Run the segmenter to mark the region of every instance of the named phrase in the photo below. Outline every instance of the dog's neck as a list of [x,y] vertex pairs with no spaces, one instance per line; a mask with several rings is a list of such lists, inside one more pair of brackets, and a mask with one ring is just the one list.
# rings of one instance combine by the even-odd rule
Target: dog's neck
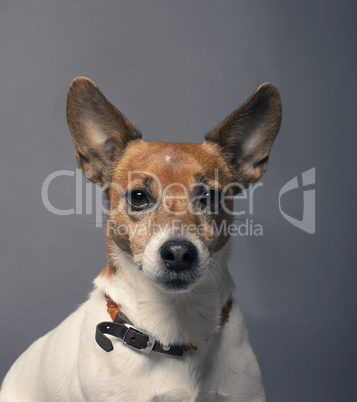
[[108,295],[120,308],[136,326],[143,329],[152,335],[164,345],[173,344],[199,344],[219,331],[221,322],[222,308],[230,297],[233,290],[233,282],[226,266],[227,249],[218,252],[212,258],[208,274],[190,291],[183,293],[167,293],[159,288],[147,278],[129,256],[113,244],[111,248],[112,262],[116,269],[111,271],[107,269],[102,272],[95,281],[96,288],[103,293],[103,309],[107,309],[104,295]]

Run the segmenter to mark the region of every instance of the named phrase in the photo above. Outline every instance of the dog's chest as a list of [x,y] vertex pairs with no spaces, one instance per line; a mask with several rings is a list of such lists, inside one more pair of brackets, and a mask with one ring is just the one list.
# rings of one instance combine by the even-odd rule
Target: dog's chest
[[[215,373],[217,366],[221,366],[218,362],[217,356],[221,353],[221,343],[214,338],[207,340],[203,338],[197,350],[185,352],[183,356],[175,356],[163,354],[153,351],[148,354],[136,351],[125,345],[117,338],[111,337],[114,349],[108,353],[101,349],[94,341],[93,331],[87,330],[82,333],[82,346],[80,350],[79,363],[80,380],[82,386],[84,401],[96,401],[100,400],[111,401],[126,400],[149,401],[216,401],[223,400],[216,393],[220,381]],[[87,304],[87,311],[93,321],[93,325],[108,318],[103,306],[103,298],[93,294]],[[200,399],[199,395],[205,395],[204,399]],[[220,367],[219,372],[223,372],[223,367]]]
[[[117,342],[108,362],[108,354],[103,355],[103,359],[99,362],[100,368],[92,370],[88,378],[88,400],[99,400],[112,401],[123,400],[158,401],[196,401],[199,394],[205,391],[205,382],[201,373],[202,369],[196,357],[191,355],[196,352],[190,352],[182,357],[167,356],[151,352],[150,356],[133,351]],[[95,389],[90,385],[96,382]]]

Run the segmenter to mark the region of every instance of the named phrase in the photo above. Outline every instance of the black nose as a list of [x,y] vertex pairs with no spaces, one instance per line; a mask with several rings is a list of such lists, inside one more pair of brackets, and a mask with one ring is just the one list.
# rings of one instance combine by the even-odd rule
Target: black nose
[[161,257],[164,261],[166,267],[171,270],[178,271],[187,270],[193,267],[194,264],[197,260],[197,249],[190,241],[168,241],[163,244],[160,249],[160,253]]

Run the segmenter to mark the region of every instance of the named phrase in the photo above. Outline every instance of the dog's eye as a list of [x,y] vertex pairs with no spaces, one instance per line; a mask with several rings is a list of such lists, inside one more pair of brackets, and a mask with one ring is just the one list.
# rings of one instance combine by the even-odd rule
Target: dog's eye
[[141,210],[147,207],[150,203],[149,197],[148,196],[144,190],[141,190],[137,189],[139,190],[134,190],[128,193],[127,195],[127,199],[132,208],[136,210]]
[[204,207],[212,211],[220,207],[221,205],[222,192],[220,190],[216,189],[205,190],[204,192],[200,198],[199,201],[202,207]]

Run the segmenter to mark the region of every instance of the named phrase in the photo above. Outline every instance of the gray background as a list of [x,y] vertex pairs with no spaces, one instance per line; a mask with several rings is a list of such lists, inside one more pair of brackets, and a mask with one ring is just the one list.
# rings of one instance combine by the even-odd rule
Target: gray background
[[[356,173],[356,2],[271,0],[231,1],[64,1],[1,0],[0,5],[0,189],[1,215],[0,247],[1,265],[0,296],[0,379],[19,354],[38,337],[55,326],[85,300],[94,278],[106,264],[102,228],[95,228],[95,215],[56,216],[47,211],[41,200],[41,187],[45,178],[55,170],[76,168],[74,148],[66,125],[65,113],[66,91],[74,76],[85,75],[94,80],[106,95],[144,134],[145,140],[188,141],[201,142],[204,135],[237,107],[264,81],[273,81],[279,86],[283,102],[283,123],[271,155],[270,166],[255,200],[254,219],[264,226],[264,237],[237,237],[233,239],[233,253],[230,266],[237,285],[235,294],[246,317],[252,343],[262,369],[268,401],[356,401],[357,350],[355,237]],[[278,206],[278,193],[285,182],[316,166],[316,234],[309,235],[291,225],[281,216]],[[50,189],[50,200],[59,208],[74,208],[74,178],[62,177],[55,180]],[[298,218],[302,216],[302,190],[296,190],[284,198],[284,210]]]

